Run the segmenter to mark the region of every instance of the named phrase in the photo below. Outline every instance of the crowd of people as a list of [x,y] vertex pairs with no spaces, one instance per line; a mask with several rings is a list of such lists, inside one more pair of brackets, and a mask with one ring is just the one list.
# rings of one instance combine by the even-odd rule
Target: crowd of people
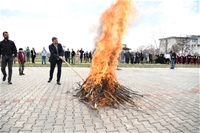
[[81,48],[79,51],[78,49],[76,53],[72,48],[71,52],[68,47],[67,50],[63,53],[65,53],[64,56],[65,54],[65,59],[68,63],[72,64],[87,63],[91,62],[92,58],[92,54],[91,50],[89,53],[88,51],[84,52],[85,51]]
[[[68,47],[66,51],[64,51],[65,60],[69,63],[72,64],[86,63],[90,63],[92,59],[92,54],[91,50],[89,53],[88,51],[84,52],[85,51],[81,48],[82,49],[78,50],[75,52],[72,48],[71,52]],[[31,51],[29,48],[29,46],[23,51],[25,54],[26,58],[26,62],[30,63],[30,58],[32,59],[32,63],[35,63],[35,59],[37,54],[36,53],[34,48],[33,47]],[[40,53],[42,61],[41,62],[44,66],[46,63],[46,61],[48,57],[48,53],[46,49],[45,48],[44,46],[43,49]]]
[[[120,54],[120,63],[135,64],[146,63],[150,63],[150,64],[154,63],[167,64],[171,63],[172,55],[173,52],[172,51],[168,53],[159,53],[161,54],[155,53],[151,53],[139,51],[135,52],[127,50],[123,50]],[[196,54],[198,53],[190,54],[192,53],[184,54],[186,53],[180,54],[181,53],[177,54],[176,53],[175,62],[177,64],[200,64],[200,55]]]
[[[30,48],[28,47],[24,50],[22,49],[25,54],[26,58],[26,62],[30,63],[28,62],[30,62],[30,57],[33,64],[34,62],[35,64],[36,53],[35,48],[32,48],[32,50],[28,49]],[[19,49],[19,51],[20,51],[20,50]]]
[[[172,53],[172,51],[168,53],[159,53],[161,54],[154,53],[154,54],[146,52],[139,51],[135,52],[130,52],[129,50],[125,51],[123,49],[120,55],[119,62],[122,63],[132,64],[147,63],[160,63],[162,64],[167,63],[171,63],[171,69],[174,69],[176,63],[189,64],[200,64],[200,57],[197,53],[193,54],[187,53],[189,54],[177,54],[173,51]],[[1,70],[3,75],[3,79],[1,80],[5,81],[7,76],[6,69],[5,71],[7,64],[8,66],[8,84],[12,84],[11,80],[12,76],[12,70],[13,60],[15,63],[18,59],[19,67],[19,74],[20,76],[25,75],[24,72],[24,66],[25,62],[30,62],[30,56],[32,59],[32,63],[35,63],[35,59],[37,54],[34,48],[33,47],[31,51],[28,46],[24,51],[23,48],[19,48],[18,52],[15,44],[13,41],[9,40],[9,36],[8,32],[4,31],[3,34],[4,39],[0,42],[0,48],[1,66]],[[91,62],[92,60],[92,52],[85,52],[82,48],[76,52],[72,49],[71,51],[68,49],[65,51],[60,43],[58,43],[58,39],[54,36],[52,39],[52,44],[49,45],[50,56],[49,58],[50,66],[49,83],[52,81],[53,77],[53,73],[56,66],[58,67],[57,78],[57,85],[61,85],[60,81],[61,73],[61,69],[63,61],[67,61],[69,63],[73,64],[77,64],[85,62]],[[46,64],[46,60],[47,54],[48,53],[44,47],[41,52],[42,64]]]

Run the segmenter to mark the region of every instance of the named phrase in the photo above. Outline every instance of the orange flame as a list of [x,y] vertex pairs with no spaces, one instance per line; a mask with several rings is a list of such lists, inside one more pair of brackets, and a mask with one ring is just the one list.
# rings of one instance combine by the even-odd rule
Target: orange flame
[[[97,43],[97,47],[95,52],[93,56],[92,63],[90,68],[90,72],[85,86],[89,86],[92,81],[92,88],[95,88],[97,85],[102,84],[105,79],[107,83],[107,88],[111,90],[113,92],[115,91],[113,85],[113,83],[117,82],[116,79],[116,73],[115,69],[117,68],[119,55],[122,48],[123,47],[122,42],[123,38],[131,18],[135,18],[135,15],[137,11],[131,0],[117,0],[115,4],[111,5],[111,7],[105,11],[102,15],[100,19],[102,24],[102,34],[101,34]],[[85,87],[86,90],[89,87]]]

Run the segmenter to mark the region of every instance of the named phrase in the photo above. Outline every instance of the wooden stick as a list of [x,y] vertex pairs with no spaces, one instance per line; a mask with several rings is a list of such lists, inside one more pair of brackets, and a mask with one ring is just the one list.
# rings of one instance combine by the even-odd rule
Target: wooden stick
[[75,69],[74,71],[73,67],[71,67],[71,65],[67,62],[65,61],[67,60],[62,60],[76,73],[83,81],[84,83],[84,79]]

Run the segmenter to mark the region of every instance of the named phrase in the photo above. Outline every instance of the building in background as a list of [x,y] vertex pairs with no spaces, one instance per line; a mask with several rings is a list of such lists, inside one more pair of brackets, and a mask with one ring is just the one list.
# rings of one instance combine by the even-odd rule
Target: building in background
[[159,39],[160,43],[160,52],[165,53],[169,52],[173,50],[175,50],[175,52],[180,53],[200,53],[200,35],[189,35],[191,36],[181,37],[173,37],[175,36],[165,38],[161,38]]

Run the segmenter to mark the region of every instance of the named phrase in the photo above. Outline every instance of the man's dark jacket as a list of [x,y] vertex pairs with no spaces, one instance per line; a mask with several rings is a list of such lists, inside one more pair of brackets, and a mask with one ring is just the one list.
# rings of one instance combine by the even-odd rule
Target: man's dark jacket
[[58,55],[57,53],[56,46],[55,48],[54,44],[50,44],[49,46],[50,56],[49,61],[52,63],[56,63],[59,59],[60,61],[62,60],[58,58],[60,57],[58,56],[64,56],[64,51],[62,45],[60,44],[57,45],[58,49]]

